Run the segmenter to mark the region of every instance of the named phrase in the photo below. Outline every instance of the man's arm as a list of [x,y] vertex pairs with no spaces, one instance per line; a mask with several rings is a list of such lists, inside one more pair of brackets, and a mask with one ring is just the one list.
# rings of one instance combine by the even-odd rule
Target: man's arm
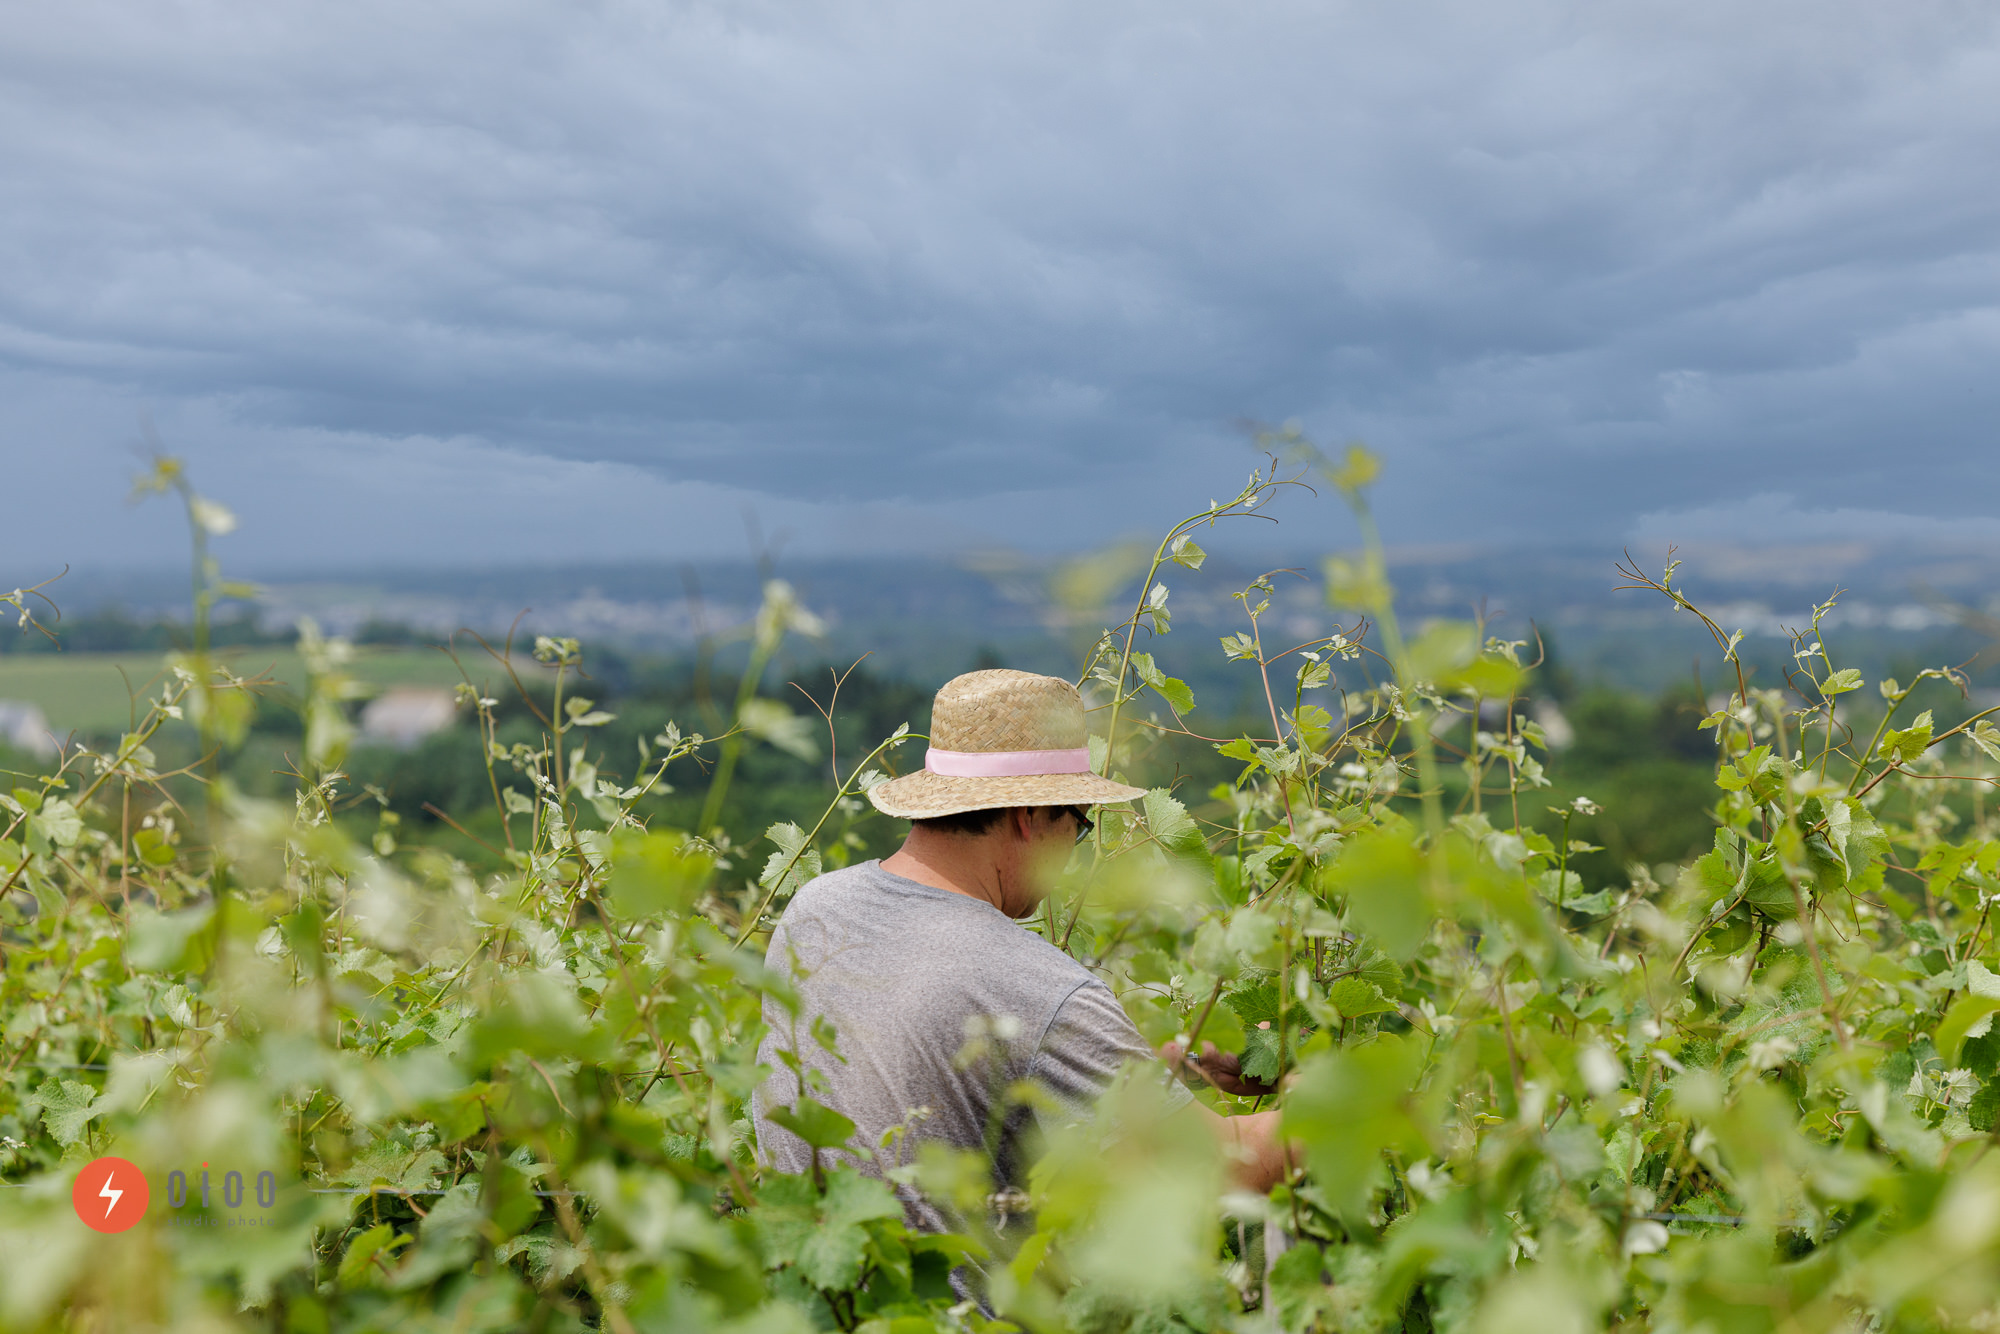
[[[1061,1103],[1083,1106],[1107,1086],[1123,1063],[1150,1050],[1111,992],[1099,982],[1078,987],[1059,1008],[1032,1066],[1035,1076]],[[1227,1118],[1197,1103],[1196,1107],[1229,1161],[1232,1177],[1241,1187],[1262,1193],[1285,1176],[1288,1158],[1277,1136],[1279,1115],[1276,1110]],[[1205,1043],[1200,1058],[1188,1058],[1181,1047],[1170,1044],[1159,1053],[1177,1073],[1196,1074],[1226,1092],[1248,1097],[1272,1092],[1272,1087],[1243,1077],[1238,1056],[1217,1052],[1212,1043]],[[1296,1147],[1289,1156],[1296,1162],[1302,1157]]]
[[[1301,1155],[1298,1145],[1284,1145],[1279,1136],[1280,1111],[1274,1110],[1227,1118],[1196,1102],[1195,1107],[1222,1148],[1236,1184],[1262,1194],[1286,1176],[1290,1168],[1299,1162]],[[1261,1096],[1275,1091],[1271,1085],[1242,1076],[1239,1057],[1218,1051],[1212,1043],[1204,1043],[1200,1057],[1189,1056],[1179,1044],[1170,1043],[1161,1049],[1161,1055],[1174,1070],[1192,1072],[1224,1092],[1242,1096]]]

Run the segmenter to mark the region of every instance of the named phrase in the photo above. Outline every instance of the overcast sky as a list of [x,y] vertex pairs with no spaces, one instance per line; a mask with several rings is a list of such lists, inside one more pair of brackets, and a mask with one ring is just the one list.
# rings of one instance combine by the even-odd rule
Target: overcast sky
[[[1295,418],[1329,443],[1366,438],[1390,460],[1381,507],[1400,540],[1804,538],[1850,533],[2000,535],[2000,11],[1987,3],[1469,0],[1460,3],[922,2],[269,4],[18,0],[0,7],[0,496],[0,584],[36,577],[45,564],[152,562],[178,551],[172,514],[124,503],[145,416],[244,523],[225,551],[249,568],[740,554],[747,510],[801,551],[1072,549],[1153,525],[1238,483],[1253,461],[1241,422]],[[1287,509],[1298,542],[1347,540],[1333,503]]]

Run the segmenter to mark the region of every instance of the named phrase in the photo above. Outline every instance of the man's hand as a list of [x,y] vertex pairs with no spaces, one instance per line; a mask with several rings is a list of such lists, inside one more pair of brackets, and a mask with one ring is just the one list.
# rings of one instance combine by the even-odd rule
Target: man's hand
[[1223,1092],[1238,1096],[1264,1096],[1276,1091],[1273,1085],[1243,1075],[1239,1055],[1219,1051],[1213,1042],[1202,1042],[1200,1056],[1190,1055],[1182,1044],[1169,1042],[1160,1049],[1161,1056],[1174,1071],[1185,1079],[1192,1075],[1197,1076]]

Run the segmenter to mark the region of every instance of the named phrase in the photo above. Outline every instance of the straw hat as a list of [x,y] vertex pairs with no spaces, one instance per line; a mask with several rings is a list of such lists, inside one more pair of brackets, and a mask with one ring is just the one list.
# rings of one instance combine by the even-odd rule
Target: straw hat
[[1063,679],[1010,670],[982,670],[953,678],[935,696],[929,749],[924,770],[879,783],[867,792],[876,808],[894,817],[918,820],[977,810],[1019,806],[1087,806],[1137,799],[1145,790],[1113,782],[1091,772],[1084,709],[1077,688]]

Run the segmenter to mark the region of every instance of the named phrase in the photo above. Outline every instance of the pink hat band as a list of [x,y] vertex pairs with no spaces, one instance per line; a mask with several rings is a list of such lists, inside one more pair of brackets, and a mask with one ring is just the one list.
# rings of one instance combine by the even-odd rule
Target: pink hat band
[[925,769],[940,776],[986,778],[1091,773],[1088,748],[1051,750],[976,752],[952,751],[929,748],[926,755]]

